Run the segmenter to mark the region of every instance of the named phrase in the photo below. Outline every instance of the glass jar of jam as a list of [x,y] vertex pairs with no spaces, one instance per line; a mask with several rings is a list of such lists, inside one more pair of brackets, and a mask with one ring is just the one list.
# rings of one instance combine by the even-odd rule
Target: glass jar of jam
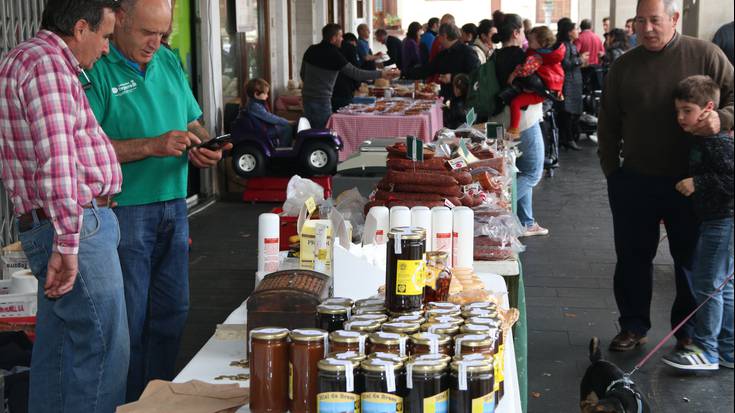
[[416,323],[406,322],[389,322],[383,324],[381,328],[383,331],[395,333],[399,333],[403,334],[410,335],[414,334],[419,331],[420,325]]
[[362,390],[359,386],[360,381],[357,375],[359,368],[359,363],[351,360],[343,360],[328,358],[318,362],[318,393],[316,397],[316,403],[320,412],[329,412],[336,411],[352,413],[359,412],[360,408],[360,394]]
[[394,333],[382,331],[372,333],[369,335],[368,354],[379,352],[392,353],[403,357],[407,355],[407,344],[408,336],[404,334]]
[[403,411],[403,404],[406,393],[405,371],[402,362],[394,360],[388,360],[380,358],[369,358],[361,363],[361,369],[363,373],[364,390],[361,396],[361,411],[364,413],[372,413],[395,412]]
[[461,310],[457,308],[435,308],[433,309],[429,309],[426,313],[427,319],[431,320],[432,319],[444,316],[455,317],[461,317]]
[[433,323],[427,322],[421,326],[421,331],[428,332],[445,335],[452,337],[459,333],[459,325],[447,323]]
[[413,315],[402,315],[391,317],[390,320],[392,322],[407,322],[412,323],[423,324],[425,321],[425,317],[421,314],[415,314]]
[[411,335],[411,354],[436,354],[438,353],[450,355],[451,353],[451,338],[448,336],[432,333],[424,332]]
[[353,351],[364,354],[366,350],[367,333],[356,331],[337,330],[329,334],[330,350],[334,352],[338,352]]
[[330,332],[342,329],[344,323],[349,319],[350,313],[350,308],[345,306],[329,304],[322,304],[317,307],[316,323],[317,327],[326,331]]
[[380,322],[374,321],[366,320],[364,321],[349,321],[345,322],[343,326],[344,330],[351,331],[356,331],[368,333],[374,332],[379,330],[381,326]]
[[441,302],[446,301],[449,295],[449,287],[451,282],[452,274],[447,266],[448,253],[441,251],[426,252],[426,258],[427,266],[425,272],[426,276],[425,285],[426,283],[424,302],[426,305],[430,302]]
[[417,227],[397,227],[391,229],[388,235],[386,270],[386,306],[390,312],[401,312],[421,310],[423,303],[423,297],[425,282],[424,275],[425,230]]
[[388,316],[385,314],[364,314],[360,315],[356,315],[352,317],[352,320],[359,321],[376,321],[382,324],[388,321]]
[[451,363],[450,384],[450,412],[473,412],[494,413],[496,405],[496,397],[494,391],[494,385],[493,366],[491,362],[482,360],[464,360]]
[[352,307],[354,303],[352,299],[351,298],[343,297],[331,297],[326,299],[320,304],[333,305],[339,305],[347,307]]
[[454,339],[454,355],[461,355],[473,353],[480,353],[492,356],[493,354],[493,339],[486,335],[482,334],[459,334]]
[[404,399],[404,412],[413,413],[423,413],[425,408],[429,411],[447,412],[449,402],[448,379],[448,375],[445,369],[446,366],[441,361],[419,360],[413,360],[406,363],[406,379],[407,395]]
[[441,316],[436,316],[431,318],[427,320],[427,322],[437,324],[451,324],[461,326],[465,321],[462,317],[450,316],[443,315]]
[[250,380],[250,411],[257,413],[284,413],[288,410],[289,366],[289,347],[287,341],[289,330],[275,327],[264,327],[251,330],[249,336],[249,363],[251,375]]
[[328,344],[328,334],[325,330],[315,329],[297,329],[290,332],[289,371],[289,408],[292,413],[312,413],[317,411],[316,398],[318,391],[317,379],[318,375],[318,362],[326,356]]

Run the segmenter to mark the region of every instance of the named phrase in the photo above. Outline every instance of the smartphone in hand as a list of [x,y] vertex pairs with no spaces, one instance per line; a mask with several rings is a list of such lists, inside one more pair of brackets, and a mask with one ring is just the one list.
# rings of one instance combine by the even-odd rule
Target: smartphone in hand
[[227,135],[222,135],[201,143],[195,147],[204,148],[209,150],[213,150],[215,151],[221,149],[224,145],[233,141],[231,134],[225,134]]

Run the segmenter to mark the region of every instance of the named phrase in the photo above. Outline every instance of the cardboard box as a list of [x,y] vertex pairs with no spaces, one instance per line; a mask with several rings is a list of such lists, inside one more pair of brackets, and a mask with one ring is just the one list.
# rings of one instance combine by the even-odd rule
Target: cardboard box
[[333,240],[332,228],[330,220],[307,220],[304,224],[300,236],[300,268],[314,270],[314,258],[316,245],[315,232],[317,223],[323,224],[327,226],[327,242],[325,255],[322,260],[327,264],[327,272],[331,273],[332,250]]
[[10,279],[11,274],[17,271],[29,268],[28,261],[22,249],[20,241],[14,243],[2,248],[2,254],[0,257],[3,266],[2,271],[2,279]]

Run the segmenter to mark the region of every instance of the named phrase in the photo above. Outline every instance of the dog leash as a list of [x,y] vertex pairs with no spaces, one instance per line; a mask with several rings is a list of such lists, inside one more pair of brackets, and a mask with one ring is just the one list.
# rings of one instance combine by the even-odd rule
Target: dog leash
[[630,377],[636,372],[683,326],[711,299],[724,288],[725,285],[734,278],[735,273],[731,273],[715,291],[711,294],[697,307],[681,321],[648,353],[641,359],[629,373],[624,374],[624,380],[630,380]]

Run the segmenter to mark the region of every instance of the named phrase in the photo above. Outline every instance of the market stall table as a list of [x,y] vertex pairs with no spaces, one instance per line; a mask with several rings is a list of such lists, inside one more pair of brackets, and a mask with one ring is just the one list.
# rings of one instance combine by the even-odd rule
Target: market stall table
[[[180,384],[194,379],[216,384],[235,383],[243,387],[248,387],[250,382],[246,381],[214,380],[215,377],[225,375],[235,375],[249,372],[249,370],[234,366],[229,366],[231,362],[247,358],[244,340],[223,340],[212,336],[173,381]],[[505,352],[505,395],[497,407],[496,413],[521,413],[521,403],[516,366],[515,348],[512,331],[509,331]],[[503,306],[508,307],[508,298],[507,289],[503,277],[495,274],[485,274],[477,272],[489,290],[503,294]],[[233,311],[223,324],[245,324],[247,316],[246,302]],[[250,412],[249,407],[244,405],[238,412]]]
[[327,127],[337,133],[344,140],[344,148],[340,153],[340,160],[344,160],[354,152],[358,150],[361,143],[366,140],[376,138],[415,136],[425,142],[430,142],[436,132],[443,127],[443,116],[441,106],[437,101],[429,111],[416,115],[349,114],[337,113],[333,114],[327,123]]

